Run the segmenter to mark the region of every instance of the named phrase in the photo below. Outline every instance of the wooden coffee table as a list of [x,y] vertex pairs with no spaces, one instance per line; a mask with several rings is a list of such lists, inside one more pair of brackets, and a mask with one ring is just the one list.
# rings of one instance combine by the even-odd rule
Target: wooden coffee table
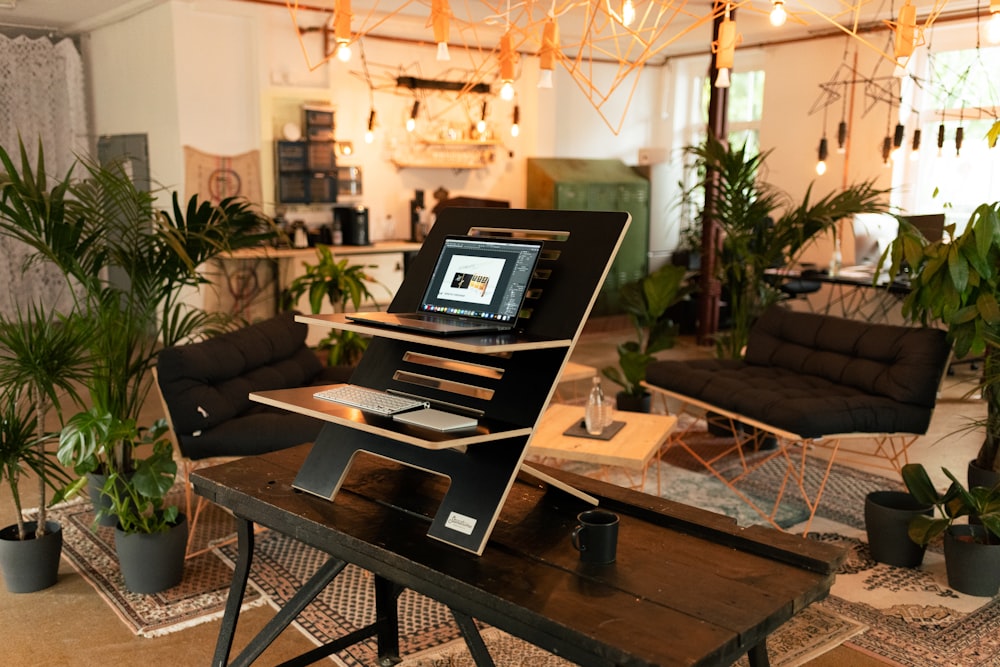
[[[656,414],[615,411],[613,420],[624,422],[623,428],[609,440],[563,435],[567,429],[584,419],[585,407],[554,403],[544,413],[529,446],[528,454],[536,458],[549,458],[589,463],[607,467],[619,467],[626,471],[634,488],[640,488],[644,486],[649,465],[676,424],[676,417]],[[632,474],[639,474],[639,482],[634,481]],[[657,473],[657,489],[658,493],[660,480]]]

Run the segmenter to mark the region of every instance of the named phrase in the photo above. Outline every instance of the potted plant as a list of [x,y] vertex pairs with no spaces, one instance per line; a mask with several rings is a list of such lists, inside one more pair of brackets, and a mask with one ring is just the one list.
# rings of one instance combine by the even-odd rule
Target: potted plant
[[[165,437],[168,427],[165,419],[157,420],[150,429],[139,428],[133,419],[121,419],[110,413],[95,409],[73,415],[61,432],[58,453],[59,460],[66,465],[75,463],[78,471],[96,467],[103,457],[106,464],[105,480],[101,492],[110,502],[98,511],[115,519],[115,542],[123,577],[128,590],[139,593],[155,593],[179,584],[182,578],[187,535],[186,518],[175,505],[165,505],[165,498],[175,482],[177,470],[171,441]],[[123,443],[130,451],[128,468],[120,468],[115,458],[107,456],[109,443]]]
[[604,376],[622,387],[617,397],[617,409],[648,412],[650,408],[649,392],[642,386],[648,364],[653,361],[655,353],[673,347],[679,328],[667,314],[669,309],[692,293],[695,287],[686,281],[686,267],[672,265],[665,265],[659,269],[641,279],[622,285],[619,291],[620,302],[636,332],[636,339],[618,344],[619,365],[604,367],[601,372]]
[[[908,266],[910,289],[902,304],[902,313],[907,319],[929,325],[940,323],[945,326],[956,358],[972,355],[984,357],[983,372],[977,387],[987,407],[986,419],[971,423],[970,428],[985,428],[984,439],[976,457],[970,464],[973,477],[977,468],[1000,475],[1000,321],[1000,202],[979,205],[973,213],[964,231],[957,235],[955,225],[947,225],[944,236],[949,240],[928,241],[913,227],[901,219],[899,233],[882,258],[882,263],[891,260],[890,275],[898,275]],[[995,481],[984,484],[993,486]]]
[[821,234],[833,232],[839,220],[857,213],[886,211],[888,207],[884,190],[876,189],[869,180],[813,201],[812,186],[808,188],[802,202],[795,206],[787,194],[762,179],[769,151],[754,154],[745,146],[736,148],[710,135],[704,144],[687,148],[687,153],[693,157],[698,181],[697,189],[703,189],[711,178],[714,186],[713,218],[718,226],[721,239],[714,268],[729,305],[729,330],[717,338],[717,355],[721,358],[741,359],[753,323],[765,309],[782,297],[779,286],[767,271],[794,265],[807,244]]
[[[304,273],[293,280],[284,290],[282,296],[282,308],[293,308],[303,295],[307,295],[311,312],[316,315],[321,312],[324,301],[328,302],[335,312],[344,312],[349,304],[357,311],[366,299],[374,302],[374,297],[368,288],[368,284],[379,285],[391,295],[390,290],[365,272],[372,266],[349,263],[347,258],[337,259],[328,245],[317,245],[317,260],[315,264],[304,262]],[[353,366],[358,362],[367,347],[368,339],[354,332],[331,330],[316,348],[326,352],[328,366]]]
[[[3,197],[0,201],[0,230],[31,247],[39,261],[49,262],[61,271],[73,300],[72,313],[89,325],[87,345],[90,364],[82,382],[94,415],[108,416],[117,424],[134,424],[151,388],[152,370],[158,350],[186,339],[225,328],[234,319],[228,314],[207,312],[185,301],[185,292],[208,281],[199,272],[199,266],[225,252],[266,241],[274,235],[273,228],[242,199],[228,198],[215,205],[192,198],[183,209],[174,192],[171,212],[156,210],[153,194],[137,189],[120,163],[104,166],[83,159],[50,190],[66,195],[57,199],[48,195],[43,149],[39,146],[34,169],[22,143],[19,167],[1,146]],[[117,476],[118,484],[128,484],[137,468],[135,440],[128,435],[130,429],[108,429],[109,440],[94,444],[93,449],[73,448],[74,453],[93,452],[84,458],[62,457],[82,473],[98,470]],[[84,485],[79,479],[59,497],[66,497]],[[82,167],[82,178],[73,177],[73,171]],[[43,210],[45,215],[25,215],[34,210]]]
[[[919,544],[926,544],[943,534],[945,559],[949,587],[970,595],[993,597],[1000,589],[1000,486],[965,488],[949,470],[941,469],[952,482],[944,495],[937,491],[923,466],[919,464],[906,464],[902,470],[903,479],[910,493],[919,502],[932,505],[938,510],[936,515],[918,515],[911,520],[909,530],[910,539]],[[956,519],[964,516],[976,520],[976,524],[955,524]]]

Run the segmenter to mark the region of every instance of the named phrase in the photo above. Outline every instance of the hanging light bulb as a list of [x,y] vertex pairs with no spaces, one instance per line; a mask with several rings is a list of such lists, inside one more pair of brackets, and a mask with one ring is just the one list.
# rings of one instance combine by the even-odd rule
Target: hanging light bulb
[[960,125],[956,130],[955,138],[956,156],[959,156],[963,141],[964,135],[964,128]]
[[540,68],[540,75],[538,83],[538,88],[552,88],[552,76],[559,47],[559,35],[558,26],[554,18],[551,15],[546,21],[543,30],[542,44],[539,50]]
[[632,0],[623,0],[621,16],[622,23],[625,27],[629,27],[635,21],[635,8]]
[[842,154],[846,152],[846,144],[848,127],[846,121],[841,120],[838,126],[837,140],[838,146],[838,153]]
[[348,62],[352,55],[350,47],[351,35],[351,17],[352,19],[350,0],[336,0],[335,4],[334,19],[334,37],[337,45],[336,52],[336,58],[342,62]]
[[712,51],[716,57],[716,68],[719,74],[715,83],[715,88],[728,88],[730,84],[730,71],[733,65],[735,48],[741,39],[741,35],[737,35],[735,22],[731,19],[729,6],[727,5],[725,15],[718,28],[718,39],[712,43]]
[[376,118],[376,113],[373,107],[370,111],[367,127],[365,134],[364,139],[367,144],[373,143],[374,139],[374,133]]
[[450,61],[450,56],[448,46],[451,13],[448,0],[432,0],[432,5],[430,18],[433,26],[434,39],[437,46],[437,54],[436,59],[439,61]]
[[500,93],[500,97],[506,101],[511,101],[514,97],[514,92],[513,82],[515,70],[513,39],[512,33],[509,30],[501,37],[499,58],[501,86]]
[[406,130],[409,132],[413,132],[416,126],[416,120],[419,109],[420,104],[419,100],[415,100],[412,107],[410,116],[406,122]]
[[897,123],[894,130],[893,139],[893,146],[891,155],[891,159],[894,160],[898,159],[903,142],[905,131],[905,126],[901,123]]
[[885,167],[889,165],[892,152],[892,137],[888,135],[883,140],[882,153],[883,163]]
[[483,100],[481,114],[481,118],[477,121],[476,126],[476,131],[481,135],[485,135],[487,127],[486,124],[486,120],[488,109],[487,102]]
[[921,144],[922,133],[921,129],[918,128],[914,130],[913,136],[910,156],[911,160],[917,160],[919,157],[919,152]]
[[772,26],[777,27],[784,25],[787,19],[787,13],[784,6],[784,0],[773,0],[772,9],[769,16],[769,19]]
[[818,161],[815,168],[817,175],[823,176],[827,170],[826,160],[828,156],[828,143],[827,138],[823,136],[820,142],[818,152]]
[[990,5],[990,18],[987,23],[986,37],[989,42],[995,44],[1000,43],[1000,0],[991,0]]
[[945,141],[945,126],[943,122],[939,125],[937,139],[938,157],[942,157],[944,143]]
[[510,132],[512,137],[518,137],[520,132],[519,123],[519,106],[515,105],[513,111],[513,115],[512,124]]

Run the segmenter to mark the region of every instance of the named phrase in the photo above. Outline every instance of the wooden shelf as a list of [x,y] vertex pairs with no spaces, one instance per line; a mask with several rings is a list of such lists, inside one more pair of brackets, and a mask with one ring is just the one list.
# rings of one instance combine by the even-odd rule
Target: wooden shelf
[[515,333],[491,334],[482,334],[471,336],[430,336],[402,330],[360,324],[348,320],[346,313],[334,314],[301,314],[296,316],[296,321],[308,324],[355,332],[367,335],[435,346],[441,348],[459,350],[475,353],[492,353],[565,348],[573,344],[571,339],[543,339]]
[[469,140],[441,140],[415,139],[403,144],[393,151],[392,162],[398,168],[477,169],[485,168],[496,159],[496,149],[500,146],[499,142],[492,140],[485,141]]
[[369,413],[331,401],[315,398],[314,392],[333,387],[338,385],[303,387],[250,393],[250,399],[256,402],[316,418],[426,449],[449,449],[527,435],[532,432],[532,427],[520,427],[495,420],[480,418],[476,429],[446,432],[412,426],[396,422],[390,417]]

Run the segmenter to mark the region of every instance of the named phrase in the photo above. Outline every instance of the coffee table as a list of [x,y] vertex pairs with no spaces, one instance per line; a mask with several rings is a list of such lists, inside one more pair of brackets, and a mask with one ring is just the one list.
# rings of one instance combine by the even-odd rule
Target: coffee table
[[[625,470],[634,489],[644,486],[649,465],[664,443],[677,422],[676,416],[622,411],[615,411],[614,420],[624,422],[623,428],[609,440],[563,435],[574,424],[583,421],[585,407],[554,403],[544,413],[529,447],[528,454],[537,458],[550,458],[595,464],[605,467],[617,467]],[[659,469],[657,469],[657,491],[660,491]],[[634,481],[632,474],[640,475],[639,482]]]

